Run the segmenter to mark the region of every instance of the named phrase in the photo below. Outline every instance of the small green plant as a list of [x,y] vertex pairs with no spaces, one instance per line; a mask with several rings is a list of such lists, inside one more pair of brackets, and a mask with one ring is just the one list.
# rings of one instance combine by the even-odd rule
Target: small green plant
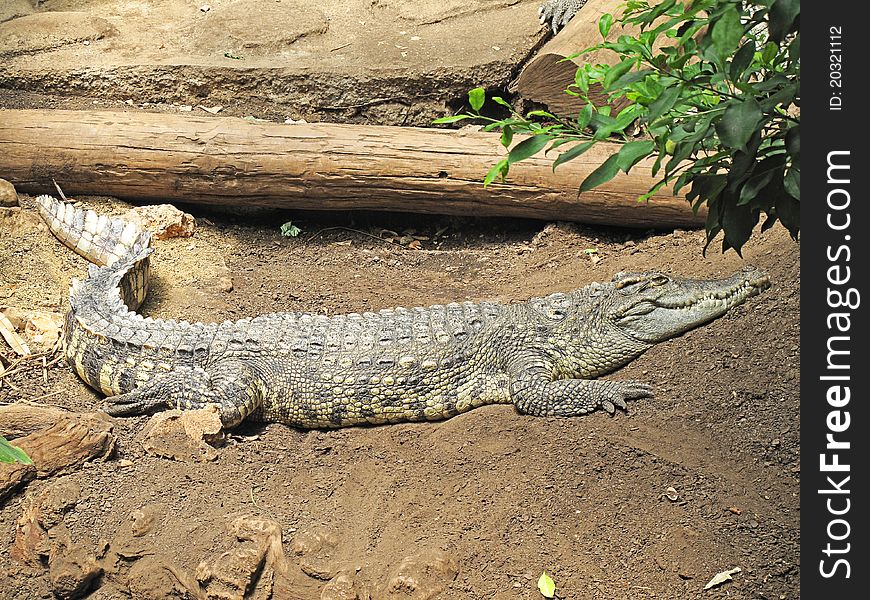
[[[472,111],[436,120],[440,123],[483,118],[486,130],[501,129],[501,144],[510,150],[506,157],[493,166],[484,179],[485,184],[507,176],[511,165],[540,153],[558,152],[552,168],[578,157],[599,141],[620,142],[620,149],[589,174],[579,187],[580,193],[609,181],[621,171],[626,173],[646,157],[655,158],[651,168],[657,183],[638,200],[645,201],[667,184],[673,186],[674,194],[687,187],[686,197],[695,212],[706,204],[707,247],[722,232],[722,250],[740,250],[764,213],[763,231],[780,221],[797,240],[800,221],[800,7],[799,0],[663,0],[652,5],[644,0],[629,0],[619,19],[605,13],[597,23],[604,42],[577,54],[604,49],[616,52],[620,61],[613,65],[582,65],[565,91],[586,101],[581,113],[571,118],[558,117],[546,111],[532,111],[523,116],[501,97],[490,99],[509,110],[509,117],[497,119],[480,114],[485,102],[485,91],[479,87],[467,94]],[[628,105],[615,115],[610,106],[596,107],[590,99],[590,90],[603,90],[612,105],[617,98]],[[640,30],[637,36],[621,35],[614,42],[605,40],[616,22]],[[631,124],[640,123],[644,135],[637,140],[627,132]],[[514,146],[513,139],[517,134],[528,136]]]
[[289,221],[281,225],[280,230],[282,236],[287,237],[297,237],[301,233],[301,229],[295,225],[290,221]]
[[0,435],[0,462],[7,463],[34,464],[33,462],[23,450],[13,445],[4,437]]

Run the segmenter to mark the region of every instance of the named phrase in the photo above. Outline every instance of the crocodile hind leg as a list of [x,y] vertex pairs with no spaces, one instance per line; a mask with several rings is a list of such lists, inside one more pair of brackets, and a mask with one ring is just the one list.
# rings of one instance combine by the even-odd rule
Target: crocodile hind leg
[[227,428],[236,426],[259,407],[262,401],[261,380],[255,369],[239,361],[221,361],[219,369],[215,369],[220,374],[212,375],[202,367],[178,367],[125,394],[107,397],[104,411],[113,416],[127,416],[141,414],[167,408],[186,410],[203,408],[210,404],[216,404],[219,408],[222,425]]
[[601,408],[613,415],[617,407],[627,411],[627,401],[653,396],[652,387],[641,382],[574,379],[554,379],[553,370],[545,361],[532,359],[521,360],[511,368],[512,379],[510,386],[512,401],[520,413],[536,416],[551,416],[570,417],[583,415]]

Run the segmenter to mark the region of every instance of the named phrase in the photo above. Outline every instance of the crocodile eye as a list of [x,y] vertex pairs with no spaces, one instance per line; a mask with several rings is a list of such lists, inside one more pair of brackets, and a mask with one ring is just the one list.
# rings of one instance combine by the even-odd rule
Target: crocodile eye
[[661,275],[657,275],[651,279],[651,284],[655,286],[659,286],[668,283],[669,279],[667,276]]

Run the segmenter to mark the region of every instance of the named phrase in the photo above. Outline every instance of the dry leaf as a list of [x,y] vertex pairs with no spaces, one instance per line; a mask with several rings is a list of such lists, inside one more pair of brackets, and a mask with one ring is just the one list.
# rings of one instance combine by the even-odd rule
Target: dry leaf
[[717,573],[704,587],[704,590],[720,585],[733,579],[732,575],[741,572],[741,567],[735,567],[735,568]]
[[537,584],[538,589],[543,596],[547,598],[554,598],[555,594],[555,581],[544,571],[539,578]]

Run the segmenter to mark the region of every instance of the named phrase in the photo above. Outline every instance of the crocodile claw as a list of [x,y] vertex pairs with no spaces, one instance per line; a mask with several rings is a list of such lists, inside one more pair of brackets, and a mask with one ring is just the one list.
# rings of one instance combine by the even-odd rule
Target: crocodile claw
[[575,15],[580,8],[586,3],[586,0],[545,0],[538,10],[540,21],[543,24],[549,23],[554,34],[564,27]]

